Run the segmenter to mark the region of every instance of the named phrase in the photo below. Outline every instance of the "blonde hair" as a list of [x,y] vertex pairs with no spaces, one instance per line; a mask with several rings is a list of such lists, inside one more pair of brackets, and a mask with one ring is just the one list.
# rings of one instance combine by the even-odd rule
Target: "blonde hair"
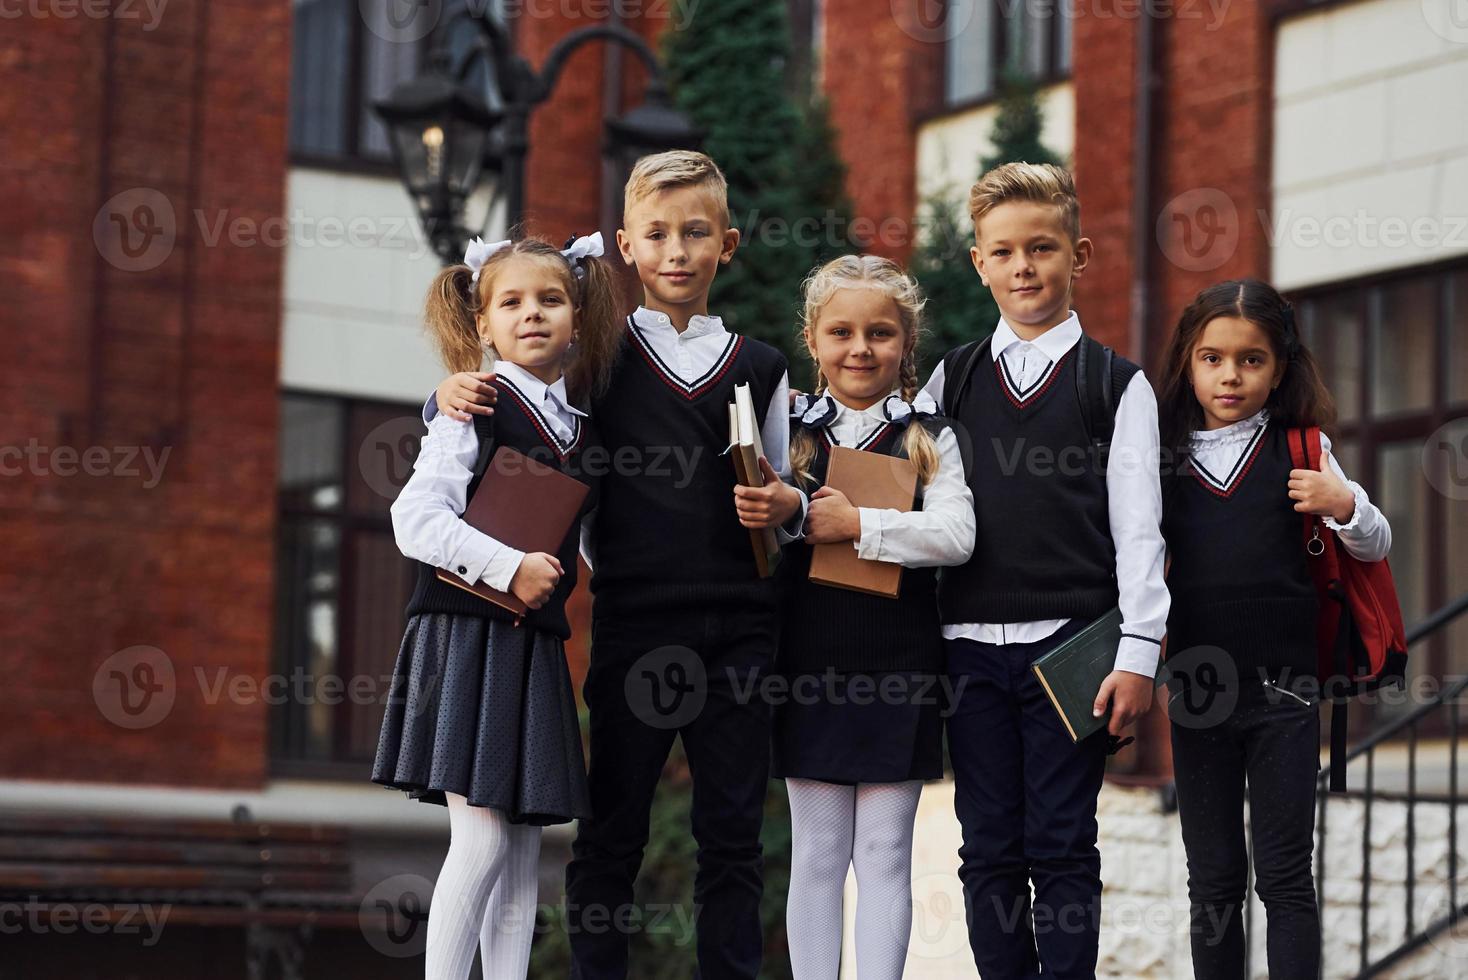
[[[872,255],[846,255],[830,261],[811,272],[802,285],[803,307],[801,314],[802,334],[809,354],[816,367],[816,395],[824,393],[828,386],[815,353],[815,330],[821,311],[838,291],[846,289],[873,289],[892,300],[897,309],[904,337],[904,350],[899,369],[899,389],[904,400],[910,403],[919,391],[916,352],[922,329],[921,315],[926,301],[917,282],[890,259]],[[940,459],[935,441],[927,429],[914,418],[907,426],[904,444],[907,456],[914,463],[921,486],[929,483],[938,470]],[[816,452],[816,439],[809,429],[797,427],[791,432],[791,470],[800,481],[810,483],[812,479],[809,469]]]
[[[622,337],[620,305],[615,274],[603,260],[589,257],[578,261],[574,268],[553,244],[543,239],[526,237],[494,253],[483,265],[477,282],[472,281],[473,269],[460,263],[440,271],[429,288],[425,308],[425,325],[444,365],[451,373],[478,371],[485,358],[497,356],[492,347],[483,342],[477,328],[477,317],[484,313],[492,295],[495,275],[510,260],[525,257],[544,263],[558,273],[574,308],[576,343],[565,372],[569,397],[580,402],[602,393],[609,382],[611,365]],[[578,268],[585,271],[579,278],[574,271]]]
[[1012,201],[1027,201],[1053,205],[1057,208],[1063,226],[1074,244],[1080,237],[1080,209],[1072,174],[1064,168],[1051,164],[1033,164],[1026,162],[1010,162],[989,170],[972,186],[969,195],[969,212],[977,234],[979,219],[1000,204]]
[[624,224],[627,210],[646,197],[663,190],[678,187],[699,187],[711,193],[718,207],[720,217],[726,230],[731,226],[726,177],[711,157],[701,152],[686,150],[671,150],[639,158],[633,168],[624,189]]

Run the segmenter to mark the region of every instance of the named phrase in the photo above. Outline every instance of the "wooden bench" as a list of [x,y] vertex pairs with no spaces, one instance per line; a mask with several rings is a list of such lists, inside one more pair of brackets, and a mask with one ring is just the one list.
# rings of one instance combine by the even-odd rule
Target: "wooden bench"
[[100,906],[148,903],[170,905],[169,922],[204,925],[316,925],[326,928],[357,928],[360,896],[353,893],[349,840],[344,828],[318,825],[283,825],[251,820],[223,821],[0,813],[0,897],[34,903],[86,903]]

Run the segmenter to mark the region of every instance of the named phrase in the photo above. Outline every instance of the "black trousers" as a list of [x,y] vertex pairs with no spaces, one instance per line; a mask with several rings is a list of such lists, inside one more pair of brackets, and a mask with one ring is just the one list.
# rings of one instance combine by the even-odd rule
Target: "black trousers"
[[635,881],[648,839],[651,802],[675,736],[681,736],[693,781],[692,832],[698,847],[693,910],[701,980],[755,980],[764,951],[759,912],[762,889],[761,825],[769,775],[771,708],[755,684],[768,670],[776,644],[774,613],[711,609],[669,611],[654,618],[594,620],[590,667],[583,692],[590,712],[590,819],[580,820],[566,877],[567,924],[573,959],[572,976],[581,980],[621,980],[627,976],[629,935],[651,916],[632,913]]
[[1033,661],[1088,625],[1078,619],[1037,643],[994,645],[963,639],[946,641],[947,669],[957,697],[946,727],[955,778],[955,804],[962,831],[960,876],[964,892],[972,952],[982,980],[1028,980],[1040,976],[1062,980],[1093,980],[1098,954],[1101,890],[1096,811],[1110,741],[1104,730],[1074,744],[1030,668]]
[[1187,857],[1194,973],[1197,980],[1243,980],[1246,976],[1246,950],[1243,917],[1248,867],[1243,814],[1246,791],[1250,807],[1255,889],[1266,909],[1268,969],[1271,980],[1316,980],[1320,969],[1321,939],[1312,868],[1320,736],[1318,706],[1281,691],[1267,691],[1257,679],[1244,682],[1237,706],[1224,719],[1194,718],[1174,710],[1171,730],[1174,766],[1182,833]]

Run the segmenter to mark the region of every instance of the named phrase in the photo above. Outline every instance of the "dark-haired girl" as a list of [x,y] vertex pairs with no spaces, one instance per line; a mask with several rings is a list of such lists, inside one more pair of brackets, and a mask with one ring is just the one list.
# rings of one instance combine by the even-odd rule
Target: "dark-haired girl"
[[1171,556],[1167,659],[1174,693],[1169,703],[1175,776],[1188,871],[1194,973],[1201,980],[1242,980],[1247,974],[1242,915],[1248,870],[1243,814],[1246,792],[1251,810],[1255,886],[1267,913],[1267,966],[1273,980],[1315,980],[1320,966],[1320,928],[1312,874],[1316,776],[1319,766],[1318,682],[1316,673],[1316,600],[1302,535],[1302,514],[1319,515],[1351,555],[1369,562],[1386,557],[1391,539],[1389,524],[1360,486],[1345,478],[1323,433],[1320,471],[1293,468],[1287,437],[1292,428],[1333,425],[1335,410],[1311,356],[1298,337],[1292,308],[1271,286],[1257,280],[1225,281],[1203,290],[1183,313],[1171,344],[1159,407],[1161,442],[1177,465],[1164,467],[1164,534]]

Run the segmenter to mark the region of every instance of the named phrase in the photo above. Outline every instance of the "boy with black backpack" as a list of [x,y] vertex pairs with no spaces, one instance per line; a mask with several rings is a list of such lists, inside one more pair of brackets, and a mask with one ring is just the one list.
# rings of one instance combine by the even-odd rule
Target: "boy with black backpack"
[[[1070,303],[1074,284],[1089,262],[1093,243],[1079,235],[1079,207],[1070,173],[1052,165],[1010,163],[989,171],[973,186],[968,200],[977,238],[970,257],[1003,314],[992,337],[950,351],[925,387],[967,436],[978,528],[973,556],[966,564],[944,570],[938,592],[949,675],[957,696],[947,726],[963,840],[960,867],[975,961],[983,978],[1093,977],[1097,961],[1101,884],[1095,812],[1106,760],[1122,729],[1148,709],[1169,605],[1163,574],[1156,400],[1139,368],[1084,334]],[[1094,712],[1110,715],[1108,728],[1074,743],[1029,667],[1035,660],[1119,605],[1123,632],[1115,668],[1095,695]]]

